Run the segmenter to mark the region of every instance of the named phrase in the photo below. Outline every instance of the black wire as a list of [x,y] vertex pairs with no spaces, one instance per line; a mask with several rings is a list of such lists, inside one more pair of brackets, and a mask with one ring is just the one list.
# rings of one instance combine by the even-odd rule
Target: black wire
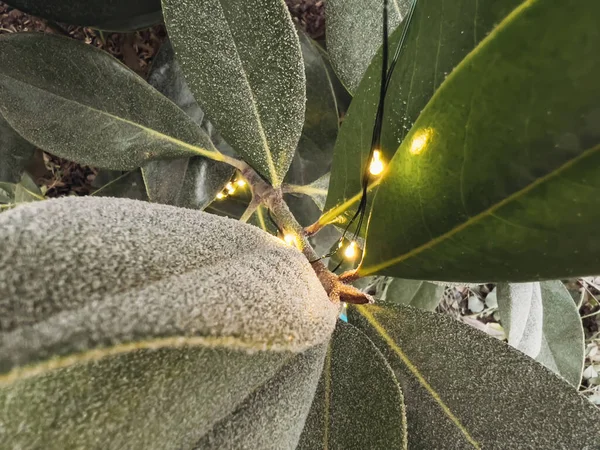
[[392,74],[393,74],[396,64],[399,59],[400,54],[403,47],[404,42],[408,32],[409,26],[412,21],[413,16],[416,8],[417,0],[413,0],[409,11],[404,20],[404,26],[400,40],[397,47],[390,67],[388,72],[385,84],[385,90],[386,94],[390,83]]
[[[362,175],[361,182],[362,192],[359,207],[345,228],[336,248],[327,254],[317,260],[332,256],[338,252],[341,247],[339,244],[343,242],[349,229],[357,218],[359,218],[358,222],[353,234],[352,241],[355,241],[360,234],[366,213],[368,191],[368,187],[370,179],[369,165],[373,158],[375,150],[380,150],[381,144],[381,139],[386,95],[395,68],[405,41],[409,27],[413,17],[416,6],[418,0],[413,0],[409,11],[404,20],[404,26],[401,37],[391,62],[388,68],[389,54],[388,21],[388,0],[384,0],[383,17],[383,33],[382,56],[381,77],[379,101],[374,125],[370,151]],[[333,273],[340,268],[343,262],[342,260],[333,270]]]

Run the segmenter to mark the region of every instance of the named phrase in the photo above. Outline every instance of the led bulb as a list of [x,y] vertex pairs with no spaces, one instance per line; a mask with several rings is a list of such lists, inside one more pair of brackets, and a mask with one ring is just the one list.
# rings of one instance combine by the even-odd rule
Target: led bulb
[[284,239],[284,240],[287,244],[291,246],[295,246],[296,242],[296,236],[292,234],[285,234]]
[[356,242],[352,241],[346,248],[344,252],[344,255],[346,259],[352,260],[356,258],[358,252]]
[[225,198],[227,196],[221,192],[219,192],[216,196],[216,198],[220,200],[221,199]]
[[225,187],[229,194],[231,195],[235,193],[235,189],[234,185],[230,182]]
[[381,152],[378,150],[374,150],[372,159],[369,167],[369,171],[371,175],[379,175],[383,172],[384,168],[384,164],[381,158]]
[[246,181],[240,178],[236,181],[237,187],[238,185],[241,189],[242,188],[246,185]]

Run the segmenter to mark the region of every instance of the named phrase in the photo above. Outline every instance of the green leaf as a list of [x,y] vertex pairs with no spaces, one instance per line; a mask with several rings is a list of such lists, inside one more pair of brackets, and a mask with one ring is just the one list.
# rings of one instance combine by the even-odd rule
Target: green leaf
[[16,182],[20,179],[26,165],[34,154],[35,147],[15,132],[0,113],[0,181],[12,183]]
[[498,285],[498,305],[502,324],[508,336],[508,343],[543,364],[549,369],[562,376],[575,387],[579,386],[583,369],[585,347],[583,329],[577,307],[563,284],[559,280],[540,283],[528,283],[508,284],[502,283]]
[[6,3],[22,11],[54,21],[107,30],[122,31],[133,30],[147,27],[160,22],[161,18],[161,9],[160,0],[80,0],[75,2],[68,0],[8,0]]
[[[245,438],[257,442],[276,427],[282,440],[274,444],[276,448],[294,448],[317,386],[327,342],[336,322],[338,308],[332,304],[303,254],[251,226],[201,212],[129,200],[89,197],[52,200],[21,207],[0,215],[0,237],[2,242],[0,284],[0,441],[10,448],[33,448],[43,441],[48,448],[103,448],[107,446],[125,448],[188,448],[209,435],[210,444],[201,448],[220,448],[235,432],[222,424],[246,422],[255,424]],[[265,420],[277,408],[290,411],[276,425]],[[282,406],[272,405],[275,396],[282,400]],[[285,429],[295,427],[295,434]]]
[[147,201],[148,198],[141,172],[139,169],[121,174],[117,172],[116,174],[111,171],[101,171],[96,177],[95,182],[100,176],[102,179],[109,178],[106,182],[90,195],[96,196],[126,198]]
[[499,283],[497,287],[498,291],[498,305],[502,325],[508,337],[508,343],[530,357],[535,359],[540,352],[543,332],[543,320],[545,313],[542,303],[542,296],[540,283]]
[[[199,156],[169,161],[152,161],[143,166],[142,171],[149,198],[153,202],[168,204],[195,209],[203,209],[213,201],[218,192],[222,191],[227,182],[233,177],[234,169],[229,165]],[[201,127],[205,115],[189,90],[175,57],[171,44],[168,40],[161,47],[154,61],[148,78],[149,83],[183,110]]]
[[207,115],[229,144],[276,187],[280,185],[290,165],[301,133],[305,110],[305,78],[298,38],[284,1],[261,2],[260,6],[244,0],[191,0],[184,2],[177,0],[163,0],[163,11],[170,38],[190,89]]
[[254,213],[247,222],[253,225],[272,235],[277,235],[278,231],[276,227],[273,222],[269,219],[268,215],[269,213],[267,209],[261,205],[259,205]]
[[14,196],[14,203],[16,204],[32,202],[46,199],[45,198],[44,195],[37,184],[35,182],[27,173],[23,173],[20,182],[15,185]]
[[399,279],[393,279],[387,287],[385,294],[386,301],[395,304],[408,305],[431,311],[435,310],[442,298],[444,291],[444,286],[424,281]]
[[284,191],[289,193],[298,194],[302,194],[310,197],[321,211],[323,209],[327,194],[330,178],[330,174],[328,173],[309,184],[304,186],[292,185],[284,186]]
[[332,79],[328,69],[328,63],[318,49],[318,45],[302,31],[298,30],[305,70],[306,82],[306,113],[302,133],[294,159],[285,179],[287,183],[305,185],[312,182],[325,175],[330,169],[333,156],[333,150],[339,127],[339,119],[337,102]]
[[[372,59],[381,45],[383,28],[382,24],[383,0],[327,0],[326,7],[327,32],[326,36],[327,46],[334,69],[343,83],[352,94],[356,91]],[[408,11],[412,0],[389,0],[388,18],[389,34],[394,31]]]
[[600,216],[597,169],[600,164],[600,87],[596,74],[600,72],[600,30],[593,18],[600,13],[600,2],[571,0],[557,4],[549,0],[525,2],[505,19],[449,76],[424,110],[391,162],[388,172],[377,193],[369,226],[365,258],[359,273],[365,275],[379,273],[408,278],[473,281],[530,281],[566,277],[600,272],[600,236],[596,225]]
[[0,111],[15,130],[33,144],[53,154],[83,164],[118,170],[131,170],[150,160],[180,157],[200,154],[221,161],[225,156],[218,153],[205,133],[184,112],[110,55],[73,39],[40,33],[16,33],[0,37]]
[[[337,102],[330,71],[330,67],[325,55],[318,48],[318,44],[311,40],[303,31],[298,30],[305,68],[306,80],[306,93],[307,99],[305,121],[298,147],[289,170],[285,178],[287,184],[283,188],[284,192],[296,193],[305,193],[311,197],[287,195],[285,199],[290,209],[301,225],[307,226],[317,221],[322,212],[323,204],[327,193],[328,175],[333,155],[333,150],[339,127],[339,119]],[[310,195],[306,192],[299,192],[305,189],[310,190]]]
[[318,388],[298,448],[300,450],[311,450],[335,448],[348,450],[381,449],[395,449],[406,448],[406,425],[403,395],[397,380],[389,365],[371,341],[361,332],[351,325],[339,320],[330,344]]
[[323,345],[298,356],[278,372],[276,376],[258,390],[250,395],[236,411],[220,422],[195,445],[195,449],[209,449],[238,448],[261,449],[272,448],[277,449],[288,448],[295,449],[302,433],[302,427],[307,417],[323,365],[326,347]]
[[537,448],[594,448],[600,438],[598,426],[600,411],[580,395],[567,383],[541,365],[504,343],[447,316],[405,306],[383,304],[349,308],[349,321],[363,331],[382,352],[393,369],[402,387],[407,409],[409,448],[530,448],[533,442]]
[[[403,48],[388,89],[383,121],[381,150],[384,162],[390,161],[416,119],[450,72],[485,38],[487,34],[523,0],[509,0],[484,4],[479,0],[464,0],[453,2],[442,0],[418,0]],[[362,174],[370,151],[372,135],[380,93],[381,48],[367,70],[343,123],[335,149],[331,184],[326,206],[327,213],[321,218],[323,224],[335,221],[341,214],[348,218],[353,215],[360,199]],[[404,29],[404,24],[398,27],[390,40],[390,56],[394,53]],[[397,275],[392,276],[420,279],[425,277]],[[453,111],[446,102],[444,106],[450,115]],[[374,190],[369,196],[374,197]]]

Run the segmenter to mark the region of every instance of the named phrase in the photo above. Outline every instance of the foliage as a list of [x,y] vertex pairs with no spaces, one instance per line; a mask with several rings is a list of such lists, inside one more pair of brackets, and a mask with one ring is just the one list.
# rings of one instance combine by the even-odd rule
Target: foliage
[[[295,28],[282,0],[163,0],[162,11],[156,2],[44,2],[12,0],[15,5],[53,20],[118,29],[149,25],[163,12],[169,38],[154,61],[147,82],[105,52],[64,37],[26,32],[0,37],[0,209],[0,303],[0,442],[12,448],[112,448],[578,448],[595,448],[600,438],[600,411],[577,393],[584,356],[584,338],[577,305],[557,278],[600,273],[596,160],[600,146],[599,29],[600,4],[593,1],[513,0],[502,2],[423,0],[390,2],[390,56],[402,44],[385,100],[380,152],[385,171],[368,176],[372,132],[380,99],[382,2],[328,1],[328,51]],[[497,282],[497,309],[510,345],[435,311],[447,283]],[[98,189],[89,197],[47,200],[25,169],[35,148],[100,169]],[[378,297],[377,304],[350,306],[347,323],[338,320],[340,300],[367,301],[367,295],[347,283],[361,276],[355,284]],[[367,206],[368,224],[352,237],[358,205]],[[341,81],[354,95],[346,116]],[[340,277],[328,271],[339,264],[353,270]],[[330,258],[314,252],[332,248]]]

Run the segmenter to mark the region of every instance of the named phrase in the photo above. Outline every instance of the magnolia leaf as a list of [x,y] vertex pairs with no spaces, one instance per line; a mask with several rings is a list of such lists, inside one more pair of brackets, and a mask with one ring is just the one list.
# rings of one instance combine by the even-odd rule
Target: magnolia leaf
[[[418,0],[395,71],[388,88],[383,121],[381,150],[384,163],[390,161],[416,119],[450,72],[485,38],[487,34],[523,0],[508,0],[484,4],[479,0],[467,0],[449,3],[443,0]],[[333,222],[341,215],[352,217],[360,201],[362,174],[370,152],[373,128],[380,95],[381,65],[382,53],[381,48],[372,61],[364,76],[342,125],[335,149],[331,184],[326,206],[326,213],[321,219],[323,224]],[[390,39],[390,58],[399,43],[405,24],[398,27]],[[395,277],[421,279],[425,277],[399,274],[389,274]],[[424,170],[422,179],[424,183],[430,176]],[[372,35],[381,41],[381,32]],[[445,104],[449,114],[454,110]],[[398,0],[400,4],[407,4],[406,0]],[[381,177],[371,183],[376,184],[381,181]],[[394,225],[394,230],[398,230],[399,225]],[[372,189],[370,197],[375,196]],[[366,39],[362,35],[357,39]],[[344,3],[348,0],[337,0]]]
[[100,176],[102,179],[109,178],[106,182],[90,195],[97,196],[125,198],[148,201],[148,199],[141,170],[137,169],[123,174],[117,172],[116,174],[112,171],[100,171],[96,177],[95,182]]
[[560,281],[550,281],[540,283],[498,284],[498,305],[502,324],[508,337],[508,343],[543,364],[549,369],[562,376],[571,384],[578,387],[581,380],[585,350],[583,329],[577,306],[564,286]]
[[107,30],[124,31],[144,28],[157,23],[161,21],[161,7],[160,0],[80,0],[75,2],[70,0],[8,0],[6,3],[22,11],[54,21]]
[[[153,161],[146,164],[142,169],[149,199],[154,202],[186,207],[194,209],[203,209],[213,201],[218,192],[222,191],[224,187],[233,175],[234,170],[231,166],[200,156],[169,161]],[[187,113],[199,126],[203,124],[204,114],[187,86],[184,77],[176,60],[171,43],[167,40],[161,47],[154,61],[148,78],[148,82]]]
[[14,200],[15,183],[0,182],[0,204],[12,204]]
[[594,17],[600,16],[600,2],[573,0],[557,3],[550,0],[539,0],[524,3],[498,25],[448,77],[424,110],[391,162],[377,193],[370,220],[365,255],[359,273],[363,275],[378,273],[408,278],[475,281],[531,281],[576,276],[600,272],[600,229],[596,226],[600,217],[600,201],[594,188],[600,186],[596,168],[600,165],[600,87],[596,74],[600,72],[600,30]]
[[[322,52],[318,50],[318,45],[303,32],[298,30],[305,68],[306,80],[306,114],[301,137],[293,160],[285,179],[290,186],[284,186],[284,192],[296,192],[295,188],[305,188],[310,189],[312,200],[304,196],[286,196],[286,202],[294,215],[301,225],[307,226],[317,221],[322,212],[323,205],[327,190],[328,178],[327,173],[331,166],[334,146],[338,131],[339,118],[336,97],[328,64]],[[294,187],[287,191],[287,187]],[[309,183],[314,186],[305,186]]]
[[27,173],[23,173],[20,182],[15,185],[14,196],[14,204],[26,203],[45,199],[44,195],[37,184],[35,182]]
[[275,235],[279,234],[277,228],[274,223],[270,220],[268,215],[269,213],[267,209],[260,204],[247,222],[257,227],[270,234]]
[[442,298],[444,291],[444,287],[436,284],[423,281],[415,280],[393,279],[388,285],[384,294],[387,301],[394,304],[408,305],[431,311],[435,310]]
[[541,350],[543,330],[544,310],[542,303],[542,296],[540,283],[499,283],[497,287],[499,294],[499,308],[502,325],[508,337],[508,343],[530,357],[535,359]]
[[[4,246],[0,260],[0,336],[0,442],[11,448],[31,448],[44,441],[47,448],[104,448],[108,445],[121,448],[189,448],[208,435],[218,449],[224,432],[219,425],[229,420],[264,423],[264,414],[272,411],[272,400],[265,396],[265,413],[258,404],[247,410],[245,400],[263,389],[278,372],[299,370],[302,378],[313,376],[314,383],[276,384],[289,393],[287,407],[299,409],[282,427],[297,427],[297,435],[285,434],[290,442],[275,444],[279,448],[293,448],[300,434],[301,411],[308,411],[323,361],[312,349],[324,347],[335,325],[338,308],[331,303],[307,260],[296,250],[251,226],[201,212],[129,200],[90,197],[51,200],[17,208],[0,216],[0,232]],[[252,440],[265,434],[260,427],[254,427]]]
[[504,343],[448,316],[401,305],[381,304],[349,308],[349,320],[366,334],[381,351],[394,371],[402,387],[406,405],[410,448],[529,448],[534,442],[536,448],[595,448],[600,438],[600,411],[584,398],[570,385],[540,364]]
[[12,183],[19,181],[26,165],[34,154],[35,147],[15,132],[0,113],[0,181]]
[[201,154],[221,161],[225,157],[216,150],[203,130],[179,108],[109,54],[78,41],[60,36],[38,33],[14,33],[0,37],[0,111],[12,127],[22,136],[36,146],[53,154],[83,164],[118,170],[131,170],[148,161]]
[[355,450],[395,449],[406,448],[406,425],[403,395],[395,375],[382,355],[363,333],[345,322],[339,321],[331,341],[320,382],[300,441],[299,450],[336,449]]
[[328,70],[328,62],[318,49],[318,45],[302,31],[298,30],[305,70],[306,82],[306,113],[302,133],[294,159],[286,178],[286,183],[305,185],[312,182],[325,175],[330,169],[333,156],[333,151],[339,128],[339,117],[336,97],[331,76]]
[[[326,36],[327,47],[335,71],[348,90],[353,93],[357,90],[360,82],[372,59],[382,44],[383,22],[383,0],[327,0],[326,7],[327,32]],[[411,0],[389,0],[388,17],[388,25],[390,34],[395,30],[409,9]]]
[[285,3],[281,1],[261,1],[260,5],[242,0],[191,0],[183,2],[176,0],[163,0],[163,11],[170,38],[190,89],[212,122],[237,152],[276,187],[280,185],[291,163],[302,129],[305,110],[305,77],[298,38]]
[[327,194],[330,178],[330,174],[328,173],[309,184],[302,186],[294,185],[284,186],[284,191],[287,192],[297,194],[302,194],[310,197],[321,211],[324,206]]
[[322,345],[296,357],[274,377],[257,391],[251,394],[233,414],[216,424],[210,432],[198,442],[194,448],[199,450],[208,449],[240,448],[257,449],[295,449],[301,436],[303,425],[308,415],[323,366],[323,362],[326,351],[326,345]]

